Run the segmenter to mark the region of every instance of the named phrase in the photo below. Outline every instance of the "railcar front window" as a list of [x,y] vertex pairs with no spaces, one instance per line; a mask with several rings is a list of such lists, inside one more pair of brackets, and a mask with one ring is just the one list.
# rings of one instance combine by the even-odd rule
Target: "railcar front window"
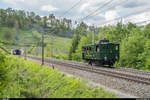
[[99,52],[99,48],[100,47],[96,46],[96,52]]
[[118,51],[119,47],[117,45],[116,47],[116,51]]

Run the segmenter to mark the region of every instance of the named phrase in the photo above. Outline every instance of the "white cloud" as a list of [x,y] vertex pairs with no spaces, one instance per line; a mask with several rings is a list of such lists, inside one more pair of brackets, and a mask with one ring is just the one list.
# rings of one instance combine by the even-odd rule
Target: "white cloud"
[[127,22],[131,22],[136,23],[145,21],[149,20],[150,16],[150,12],[143,12],[143,13],[136,15],[134,15],[124,19],[126,23]]
[[84,0],[84,1],[80,6],[78,10],[80,11],[78,12],[85,11],[90,11],[94,10],[98,8],[98,5],[96,4],[102,5],[103,4],[105,0]]
[[[78,2],[80,0],[0,0],[0,5],[2,8],[6,8],[6,6],[13,8],[22,9],[26,11],[32,11],[40,15],[41,16],[49,15],[50,12],[54,13],[55,17],[63,15],[64,12],[71,8],[74,4]],[[96,24],[100,24],[103,22],[111,20],[116,18],[120,16],[121,17],[125,16],[146,8],[150,6],[150,0],[114,0],[113,2],[106,6],[100,9],[99,10],[99,11],[85,19],[84,21],[88,23]],[[64,17],[69,18],[73,20],[79,21],[84,17],[88,15],[101,6],[107,2],[109,2],[106,0],[82,0],[79,4],[68,12]],[[132,21],[138,22],[141,21],[146,18],[150,18],[150,14],[146,14],[148,13],[134,17]],[[113,6],[113,5],[117,5],[113,8],[108,10],[107,8],[109,8]],[[119,5],[119,3],[124,2],[122,1],[127,1],[127,3],[123,3]],[[2,5],[3,4],[5,5]]]
[[2,0],[3,2],[15,5],[20,2],[24,2],[26,0]]
[[109,11],[105,13],[105,19],[107,20],[111,20],[116,18],[120,16],[118,14],[114,9],[113,11]]
[[42,5],[40,9],[43,11],[55,11],[59,8],[54,7],[51,5],[43,5],[43,7]]
[[91,5],[88,3],[83,4],[79,9],[80,14],[82,11],[83,11],[89,6]]
[[105,17],[105,15],[100,13],[99,12],[97,16],[100,17],[106,18]]

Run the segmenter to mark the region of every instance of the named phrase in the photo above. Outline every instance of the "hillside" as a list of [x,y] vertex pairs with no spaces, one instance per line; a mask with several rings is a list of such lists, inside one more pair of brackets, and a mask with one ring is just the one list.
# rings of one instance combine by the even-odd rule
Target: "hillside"
[[[65,56],[66,60],[68,58],[66,58],[68,54],[69,48],[71,45],[72,39],[68,38],[66,38],[55,36],[51,36],[45,39],[45,46],[46,44],[45,49],[45,56],[48,57],[52,56],[56,58],[61,58],[61,56]],[[41,56],[42,49],[41,46],[37,46],[39,47],[35,47],[31,52],[31,55],[40,56]]]
[[22,59],[12,56],[9,55],[5,56],[4,55],[0,53],[0,61],[3,61],[3,63],[0,63],[1,67],[0,65],[0,71],[4,74],[0,74],[0,80],[2,85],[0,85],[0,98],[86,98],[118,98],[113,94],[115,93],[109,93],[105,91],[105,90],[101,88],[97,88],[91,87],[86,85],[85,81],[81,81],[80,79],[73,77],[68,77],[64,74],[58,71],[59,70],[54,70],[46,66],[41,67],[40,64],[35,63],[30,61],[26,61]]
[[32,33],[31,35],[32,31],[32,30],[29,31],[17,29],[17,30],[14,28],[4,27],[0,27],[0,40],[4,42],[8,43],[6,46],[10,45],[8,46],[12,45],[10,46],[16,45],[14,46],[19,45],[20,45],[24,43],[24,37],[32,37]]
[[0,8],[0,28],[1,26],[5,27],[14,28],[16,30],[15,34],[16,33],[18,32],[16,31],[20,29],[25,30],[36,30],[41,33],[43,33],[43,32],[50,35],[51,34],[63,37],[69,37],[69,38],[73,37],[74,29],[72,29],[72,21],[69,19],[65,19],[67,18],[60,19],[56,18],[53,14],[49,14],[49,16],[45,16],[41,17],[42,16],[38,15],[34,12],[30,12],[22,10],[16,10],[11,8],[3,9]]
[[[20,29],[16,31],[14,28],[2,27],[0,27],[0,40],[4,42],[6,42],[5,46],[10,48],[13,47],[20,47],[24,48],[26,47],[28,48],[28,52],[32,55],[41,56],[41,33],[37,32],[39,31],[33,30],[20,30]],[[45,56],[50,57],[52,52],[54,57],[59,55],[63,55],[67,56],[69,49],[69,48],[71,45],[71,43],[72,39],[70,38],[61,37],[52,35],[47,35],[50,37],[45,37]]]

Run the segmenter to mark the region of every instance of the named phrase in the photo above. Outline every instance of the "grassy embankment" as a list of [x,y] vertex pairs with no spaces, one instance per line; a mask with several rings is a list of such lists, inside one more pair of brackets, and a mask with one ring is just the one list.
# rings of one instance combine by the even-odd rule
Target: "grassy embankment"
[[[24,37],[32,37],[33,33],[32,35],[32,30],[28,31],[19,29],[17,30],[13,28],[4,27],[0,27],[0,39],[5,42],[13,43],[17,43],[15,42],[22,44],[25,42]],[[31,40],[29,39],[28,39],[29,41]]]
[[45,66],[41,66],[38,64],[30,61],[26,61],[22,59],[8,55],[6,58],[5,63],[7,69],[8,83],[6,87],[4,89],[2,93],[1,95],[0,93],[0,98],[25,98],[46,98],[44,97],[51,98],[86,98],[84,97],[91,98],[116,98],[116,96],[112,93],[108,93],[101,88],[96,88],[90,87],[86,85],[86,82],[84,82],[79,79],[72,77],[68,77],[64,74],[60,73],[58,70],[54,70]]
[[[47,46],[45,48],[45,57],[50,57],[53,52],[53,56],[54,58],[67,59],[69,48],[71,44],[72,40],[73,39],[61,37],[55,36],[53,38],[53,44],[51,44],[52,42],[51,38],[47,38],[46,37],[45,42]],[[34,48],[33,52],[32,50],[32,55],[41,57],[41,47],[36,47],[37,48]]]
[[[42,43],[40,42],[41,40],[41,34],[35,30],[24,30],[18,29],[17,32],[15,28],[1,27],[0,28],[0,40],[5,41],[3,42],[8,42],[12,45],[5,45],[5,46],[10,48],[11,47],[25,47],[24,43],[25,44],[29,44],[31,45],[27,47],[29,52],[30,52],[30,55],[39,56],[41,56],[41,45],[33,44],[31,43],[39,43],[37,42]],[[51,41],[52,37],[51,39],[52,36],[48,37],[46,37],[45,40],[45,57],[50,57],[52,52],[54,58],[58,58],[67,59],[67,55],[68,55],[69,48],[71,44],[72,39],[70,38],[66,38],[57,36],[53,36],[53,45],[52,43],[52,39]],[[14,45],[11,44],[13,43]],[[34,45],[34,49],[33,47]]]

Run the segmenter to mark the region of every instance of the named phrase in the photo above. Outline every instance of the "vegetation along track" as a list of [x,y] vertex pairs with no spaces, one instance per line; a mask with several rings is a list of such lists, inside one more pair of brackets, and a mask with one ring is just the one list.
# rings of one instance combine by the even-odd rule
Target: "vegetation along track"
[[[150,85],[150,77],[145,75],[145,76],[136,75],[135,73],[129,73],[130,72],[129,69],[127,71],[129,72],[127,73],[122,71],[124,70],[118,71],[120,70],[115,70],[115,67],[114,69],[108,68],[102,68],[101,66],[101,68],[93,66],[89,66],[79,63],[75,62],[74,64],[74,62],[59,60],[49,59],[45,58],[45,62],[50,63],[56,64],[58,65],[62,65],[67,67],[71,67],[73,68],[82,70],[95,73],[102,74],[104,75],[113,77],[118,78],[124,79],[130,81],[136,82],[141,84]],[[41,60],[41,58],[36,57],[32,57],[28,56],[28,58],[34,59],[37,60]],[[147,75],[149,75],[148,73]]]

